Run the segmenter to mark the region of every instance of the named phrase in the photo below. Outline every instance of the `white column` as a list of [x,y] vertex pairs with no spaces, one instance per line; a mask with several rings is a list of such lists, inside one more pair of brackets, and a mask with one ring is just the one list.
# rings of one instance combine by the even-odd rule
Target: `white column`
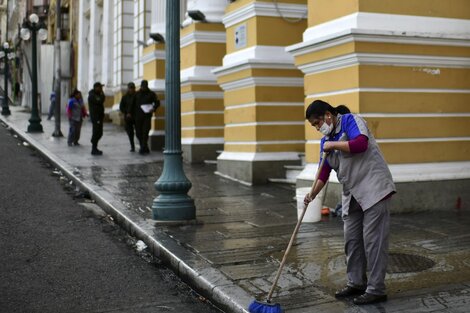
[[141,61],[142,54],[144,46],[148,40],[149,36],[151,21],[151,4],[150,0],[135,0],[134,3],[134,69],[134,79],[138,80],[142,78],[143,74],[143,64]]
[[162,35],[165,39],[165,25],[166,17],[165,19],[166,9],[166,0],[154,0],[153,2],[152,0],[151,19],[151,28],[150,32],[153,33],[158,33]]
[[90,1],[90,23],[89,32],[90,48],[89,52],[88,73],[88,90],[91,89],[94,82],[102,79],[101,74],[102,46],[103,24],[103,10],[101,6],[97,5],[95,1]]
[[77,80],[77,88],[80,90],[86,90],[88,87],[88,68],[87,64],[89,63],[89,27],[90,29],[89,16],[90,13],[89,8],[89,0],[79,0],[78,35],[78,59]]
[[102,83],[106,85],[110,89],[114,86],[113,77],[113,52],[114,40],[113,42],[114,20],[114,8],[113,1],[109,0],[103,0],[103,34],[101,62]]
[[114,2],[114,51],[113,55],[114,59],[114,65],[113,67],[114,73],[113,77],[114,79],[113,83],[115,87],[120,89],[124,87],[128,82],[133,81],[133,42],[134,34],[133,29],[134,7],[134,0],[119,0]]

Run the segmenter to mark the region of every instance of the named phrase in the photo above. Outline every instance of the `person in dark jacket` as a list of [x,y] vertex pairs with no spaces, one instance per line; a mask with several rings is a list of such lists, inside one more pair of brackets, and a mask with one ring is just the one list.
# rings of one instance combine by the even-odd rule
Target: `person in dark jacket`
[[91,155],[101,155],[104,153],[98,149],[98,143],[103,134],[104,108],[105,96],[101,86],[103,86],[100,82],[96,82],[93,87],[93,89],[89,91],[88,100],[89,109],[90,117],[93,127],[92,128],[92,139],[91,137],[92,148]]
[[124,116],[125,129],[130,141],[131,148],[130,153],[135,151],[134,137],[135,119],[134,114],[135,116],[135,95],[136,91],[135,84],[131,81],[128,85],[128,89],[126,94],[122,98],[120,102],[120,110]]
[[140,89],[135,96],[135,106],[136,104],[135,113],[135,121],[136,135],[139,141],[140,147],[139,154],[146,154],[150,152],[148,145],[148,141],[149,133],[151,126],[151,119],[153,114],[158,107],[160,103],[155,93],[148,88],[148,80],[142,80]]

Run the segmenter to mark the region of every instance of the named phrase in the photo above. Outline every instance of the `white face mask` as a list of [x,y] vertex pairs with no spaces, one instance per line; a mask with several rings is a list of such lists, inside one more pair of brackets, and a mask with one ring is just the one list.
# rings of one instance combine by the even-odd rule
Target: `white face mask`
[[332,132],[333,128],[333,123],[332,123],[329,125],[328,125],[325,120],[319,130],[323,135],[328,136]]

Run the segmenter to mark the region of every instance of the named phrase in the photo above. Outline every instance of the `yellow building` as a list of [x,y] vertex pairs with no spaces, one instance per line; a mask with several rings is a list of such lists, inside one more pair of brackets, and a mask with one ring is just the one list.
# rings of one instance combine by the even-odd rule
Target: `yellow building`
[[[388,162],[398,189],[394,210],[399,211],[421,209],[454,208],[458,202],[469,203],[470,184],[470,2],[466,0],[433,1],[411,0],[378,1],[374,0],[248,0],[226,1],[188,1],[188,10],[196,9],[210,17],[209,7],[216,4],[225,6],[221,22],[208,19],[184,25],[181,32],[182,79],[182,138],[186,161],[197,162],[206,157],[197,150],[198,145],[212,154],[218,149],[217,170],[219,174],[248,184],[265,183],[268,178],[281,177],[287,164],[300,164],[302,153],[307,157],[305,167],[297,179],[298,188],[311,184],[318,165],[320,136],[304,120],[305,108],[315,99],[322,99],[334,105],[345,104],[355,113],[361,114],[366,120]],[[332,207],[339,198],[340,188],[336,177],[331,177],[329,203]],[[151,76],[160,77],[157,70],[150,70]]]
[[217,170],[221,175],[230,177],[248,184],[265,183],[268,178],[282,177],[285,173],[284,164],[300,164],[300,155],[304,150],[303,93],[303,75],[295,66],[293,57],[285,51],[286,47],[300,41],[306,26],[307,1],[251,1],[245,0],[231,3],[227,8],[223,21],[226,28],[227,38],[227,49],[222,66],[214,71],[218,78],[218,82],[224,91],[225,116],[224,141],[224,150],[217,160]]
[[[470,3],[464,0],[440,1],[399,0],[388,1],[357,0],[353,1],[309,0],[308,28],[304,33],[302,42],[287,48],[295,57],[296,65],[305,73],[305,106],[315,99],[323,99],[334,105],[347,104],[352,111],[361,114],[366,120],[390,166],[399,194],[395,203],[396,210],[454,207],[459,197],[469,197],[470,157],[470,45],[468,40],[470,35]],[[319,157],[319,136],[306,124],[306,158],[309,165],[298,178],[298,185],[310,181]]]
[[[207,6],[202,21],[195,20],[190,16],[184,21],[181,33],[181,101],[182,147],[184,160],[193,163],[202,162],[206,160],[214,160],[217,156],[217,151],[222,150],[224,141],[224,95],[217,81],[217,77],[211,72],[222,64],[222,60],[226,53],[226,33],[222,20],[226,3],[219,1],[215,5]],[[200,12],[201,7],[194,7],[189,3],[188,12]]]

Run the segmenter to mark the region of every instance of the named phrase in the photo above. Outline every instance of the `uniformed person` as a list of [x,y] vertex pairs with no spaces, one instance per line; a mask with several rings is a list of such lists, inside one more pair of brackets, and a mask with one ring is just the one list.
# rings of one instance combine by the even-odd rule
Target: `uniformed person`
[[136,88],[134,83],[130,82],[128,85],[128,89],[126,94],[122,98],[120,102],[120,110],[124,116],[125,129],[128,136],[131,147],[130,152],[135,152],[134,134],[135,122],[136,107],[135,98]]
[[135,121],[136,135],[139,141],[140,147],[139,154],[148,154],[150,151],[148,144],[149,132],[151,128],[151,119],[153,114],[158,107],[160,103],[155,93],[148,88],[148,80],[142,80],[140,88],[135,97],[136,108]]
[[92,148],[91,155],[101,155],[104,153],[98,149],[98,143],[101,138],[103,134],[104,110],[105,95],[104,94],[102,88],[104,85],[99,82],[94,82],[93,89],[89,91],[88,100],[89,109],[90,117],[92,124],[92,139],[91,137]]
[[[391,197],[396,191],[390,171],[372,134],[368,128],[364,119],[356,114],[339,114],[336,108],[321,100],[314,100],[306,110],[306,118],[316,130],[323,134],[320,145],[320,153],[327,152],[326,161],[320,173],[318,182],[314,189],[306,195],[304,201],[306,205],[316,197],[323,187],[328,179],[331,169],[335,170],[339,181],[343,186],[342,203],[342,212],[344,223],[345,251],[347,259],[347,285],[335,293],[335,297],[340,298],[358,296],[353,300],[355,304],[366,304],[386,301],[387,297],[384,284],[388,258],[389,226],[389,209]],[[369,277],[365,274],[369,270]]]

